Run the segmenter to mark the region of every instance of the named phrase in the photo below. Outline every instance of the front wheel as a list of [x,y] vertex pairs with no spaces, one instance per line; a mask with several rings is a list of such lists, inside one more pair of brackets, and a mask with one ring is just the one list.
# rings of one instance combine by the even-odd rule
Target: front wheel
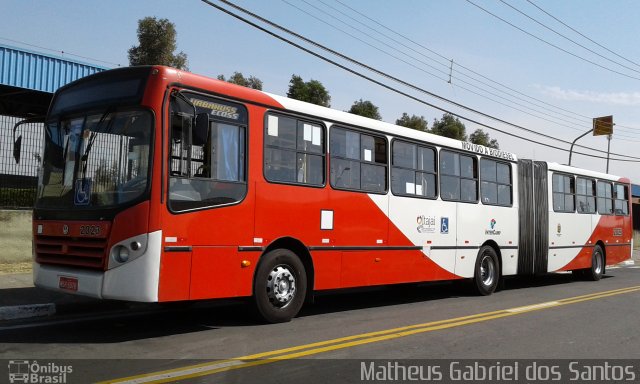
[[260,317],[270,323],[288,322],[299,312],[304,302],[307,285],[307,279],[304,265],[294,253],[286,249],[276,249],[264,255],[255,274],[254,285],[254,304]]
[[479,251],[475,266],[474,279],[474,285],[477,293],[484,296],[492,294],[496,289],[498,285],[500,275],[498,259],[496,252],[491,246],[483,246]]

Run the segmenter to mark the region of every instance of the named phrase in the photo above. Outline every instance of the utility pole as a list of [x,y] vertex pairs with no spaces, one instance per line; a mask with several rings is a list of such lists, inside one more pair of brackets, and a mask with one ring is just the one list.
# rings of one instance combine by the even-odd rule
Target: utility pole
[[614,124],[612,115],[594,118],[593,119],[592,128],[575,139],[572,143],[570,148],[569,159],[568,165],[571,166],[572,156],[573,147],[577,141],[591,132],[593,132],[593,136],[607,135],[608,142],[607,157],[606,172],[608,173],[609,169],[610,151],[610,144],[613,132],[613,128]]
[[592,132],[593,132],[593,129],[591,129],[589,130],[575,139],[572,143],[570,148],[569,159],[568,165],[571,166],[572,154],[573,148],[576,142],[583,137]]
[[610,146],[612,135],[610,134],[608,135],[607,136],[608,141],[607,158],[606,169],[606,173],[609,173],[610,148]]

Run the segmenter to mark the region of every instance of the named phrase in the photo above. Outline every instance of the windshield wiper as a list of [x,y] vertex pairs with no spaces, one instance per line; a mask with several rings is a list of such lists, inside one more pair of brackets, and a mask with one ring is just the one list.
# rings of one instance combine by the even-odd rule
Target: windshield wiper
[[[110,105],[101,116],[94,129],[90,136],[89,141],[81,158],[82,166],[82,179],[85,180],[86,176],[88,161],[88,157],[96,138],[99,131],[106,118],[113,113],[114,107]],[[108,127],[113,124],[113,120],[111,120]],[[108,128],[105,132],[109,132]],[[83,128],[87,130],[87,127]]]

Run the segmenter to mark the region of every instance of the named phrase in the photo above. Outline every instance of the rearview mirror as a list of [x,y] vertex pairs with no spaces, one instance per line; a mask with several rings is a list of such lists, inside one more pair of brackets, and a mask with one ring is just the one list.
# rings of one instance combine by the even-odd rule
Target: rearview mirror
[[21,151],[22,134],[14,141],[13,150],[13,156],[15,160],[16,164],[18,164],[20,159]]
[[16,163],[19,163],[21,153],[21,149],[22,135],[20,135],[16,140],[16,133],[19,126],[23,124],[31,123],[35,123],[39,122],[40,123],[44,122],[44,116],[35,116],[37,117],[28,118],[20,121],[15,124],[13,128],[13,137],[14,141],[13,148],[13,156]]

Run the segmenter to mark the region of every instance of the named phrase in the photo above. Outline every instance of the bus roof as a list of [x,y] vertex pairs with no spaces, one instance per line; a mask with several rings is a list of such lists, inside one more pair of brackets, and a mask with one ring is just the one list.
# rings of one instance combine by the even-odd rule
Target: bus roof
[[600,179],[630,183],[630,179],[618,176],[600,172],[584,169],[566,165],[556,163],[548,162],[548,170],[553,171],[561,172],[583,176]]
[[517,161],[517,156],[513,153],[502,150],[490,148],[441,136],[408,128],[361,116],[350,113],[337,110],[269,93],[263,92],[272,98],[280,104],[287,110],[319,118],[332,124],[345,124],[370,129],[377,132],[390,135],[401,138],[405,138],[428,143],[433,145],[455,149],[487,156],[499,158],[510,161]]

